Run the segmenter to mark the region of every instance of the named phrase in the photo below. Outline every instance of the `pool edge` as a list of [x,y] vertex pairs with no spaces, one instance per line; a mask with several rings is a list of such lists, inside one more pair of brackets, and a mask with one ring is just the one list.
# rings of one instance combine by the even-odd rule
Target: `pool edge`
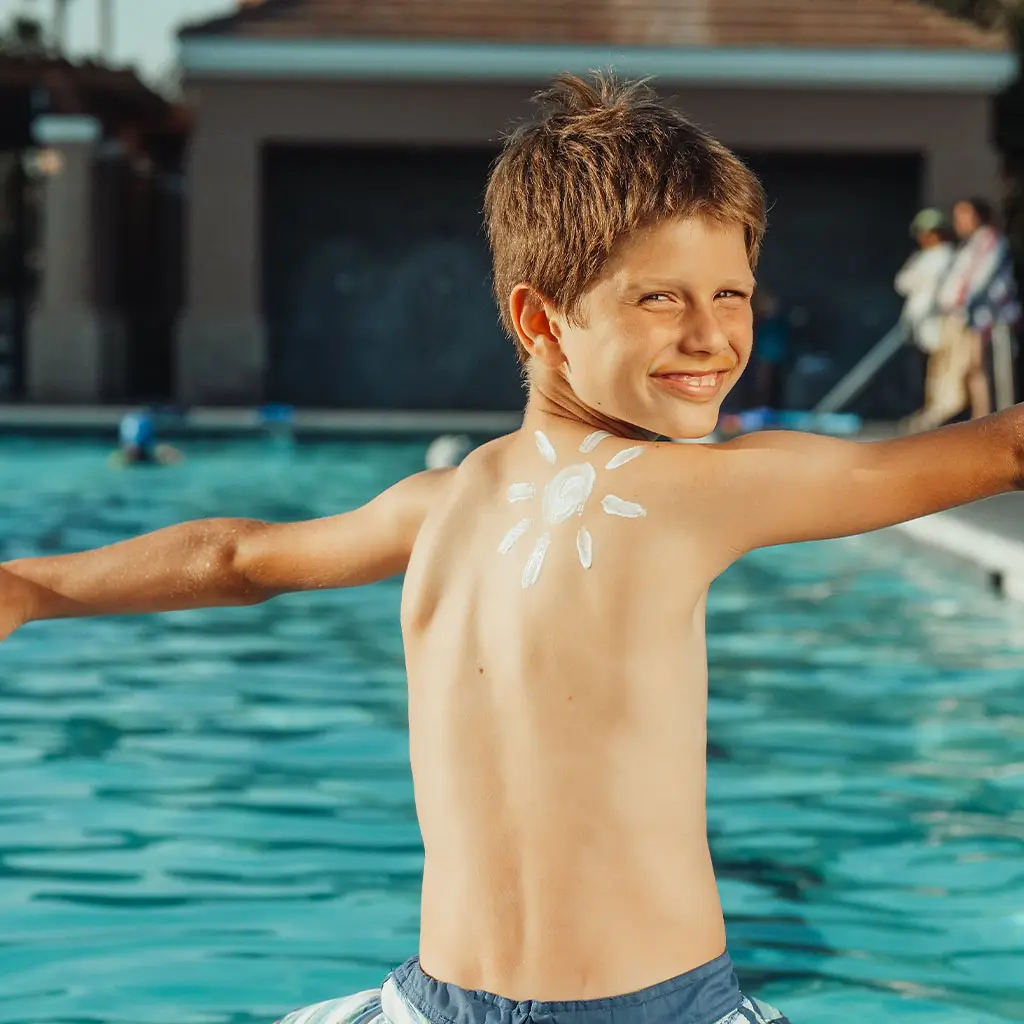
[[952,511],[931,515],[896,525],[891,528],[920,546],[941,551],[957,560],[981,571],[993,590],[1009,600],[1024,601],[1024,542],[1018,541],[967,521]]

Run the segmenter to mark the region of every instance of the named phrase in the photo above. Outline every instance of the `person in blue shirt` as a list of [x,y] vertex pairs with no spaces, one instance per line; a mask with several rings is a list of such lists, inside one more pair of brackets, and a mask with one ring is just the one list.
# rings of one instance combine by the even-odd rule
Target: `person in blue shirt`
[[766,289],[759,287],[754,296],[753,303],[755,319],[753,356],[754,370],[754,406],[776,409],[781,405],[782,368],[789,355],[789,328],[777,297]]

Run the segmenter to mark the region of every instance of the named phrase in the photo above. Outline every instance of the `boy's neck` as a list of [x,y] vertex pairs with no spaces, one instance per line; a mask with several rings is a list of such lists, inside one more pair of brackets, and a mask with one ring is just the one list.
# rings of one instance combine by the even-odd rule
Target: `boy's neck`
[[587,406],[579,400],[562,374],[542,365],[531,368],[529,394],[523,424],[525,430],[543,429],[552,419],[568,424],[576,424],[590,431],[603,430],[615,436],[624,438],[650,440],[654,436],[639,427],[603,414]]

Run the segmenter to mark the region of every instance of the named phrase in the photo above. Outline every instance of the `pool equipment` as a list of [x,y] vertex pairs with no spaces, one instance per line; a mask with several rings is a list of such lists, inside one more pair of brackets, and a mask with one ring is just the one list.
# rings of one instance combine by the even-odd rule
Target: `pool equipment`
[[295,408],[290,405],[274,403],[268,403],[258,408],[257,413],[259,422],[274,445],[287,449],[291,448],[295,441],[294,425],[295,415]]
[[783,429],[791,429],[838,436],[850,436],[860,432],[863,422],[860,416],[850,413],[829,413],[794,411],[781,411],[776,415],[775,425]]
[[258,420],[263,426],[274,427],[285,426],[289,428],[293,425],[295,416],[295,408],[290,405],[274,403],[268,403],[258,408]]
[[745,434],[767,429],[787,429],[838,436],[851,436],[860,432],[863,422],[860,416],[850,413],[823,413],[818,411],[788,410],[774,410],[767,408],[758,408],[722,416],[722,429],[727,435]]

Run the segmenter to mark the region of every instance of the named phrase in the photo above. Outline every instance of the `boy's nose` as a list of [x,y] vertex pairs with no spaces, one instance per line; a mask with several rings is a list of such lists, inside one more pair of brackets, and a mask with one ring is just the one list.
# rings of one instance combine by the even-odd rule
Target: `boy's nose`
[[713,310],[695,308],[685,324],[680,336],[679,343],[680,350],[689,353],[702,353],[713,354],[721,352],[729,347],[729,340]]

